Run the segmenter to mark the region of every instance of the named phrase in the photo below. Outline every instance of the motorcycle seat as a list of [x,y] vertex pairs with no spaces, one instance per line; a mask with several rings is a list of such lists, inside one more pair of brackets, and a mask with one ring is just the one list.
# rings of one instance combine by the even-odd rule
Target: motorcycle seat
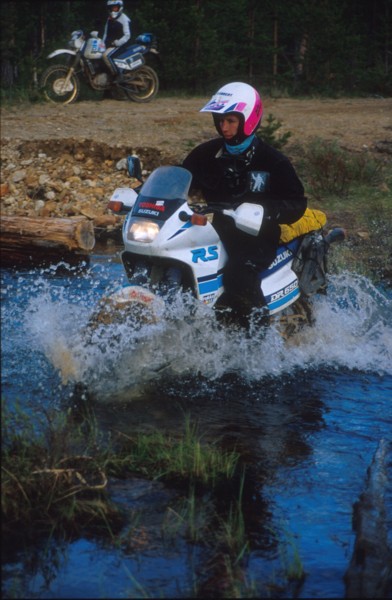
[[326,224],[327,219],[326,214],[319,210],[307,208],[303,216],[297,221],[291,224],[280,224],[281,231],[280,240],[281,243],[287,243],[296,238],[304,235],[312,231],[319,230]]

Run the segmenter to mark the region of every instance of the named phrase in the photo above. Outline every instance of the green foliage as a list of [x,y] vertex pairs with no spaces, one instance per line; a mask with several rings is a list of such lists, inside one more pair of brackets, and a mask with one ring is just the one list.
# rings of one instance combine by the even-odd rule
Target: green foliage
[[256,133],[258,137],[277,149],[282,149],[287,143],[292,134],[290,132],[286,132],[278,136],[276,135],[278,131],[281,127],[282,123],[278,120],[270,113],[262,122]]
[[339,197],[346,197],[353,186],[364,184],[371,186],[381,182],[382,164],[367,153],[353,154],[341,148],[337,141],[328,141],[315,138],[303,149],[301,158],[298,162],[298,166],[312,196],[319,200],[327,195],[335,195]]
[[[255,0],[168,0],[162,3],[151,0],[126,0],[125,12],[132,18],[132,37],[149,30],[157,35],[161,58],[157,66],[162,90],[181,89],[194,93],[210,94],[221,84],[234,80],[244,80],[257,86],[264,93],[274,89],[284,89],[291,93],[363,93],[392,94],[392,82],[390,62],[392,13],[389,0],[356,2],[352,0],[327,0],[323,2],[303,0],[289,3],[285,0],[265,0],[262,5]],[[53,49],[65,47],[73,29],[98,30],[102,35],[107,14],[105,4],[89,0],[21,0],[17,3],[11,0],[1,2],[0,35],[2,88],[11,88],[17,85],[30,89],[35,72],[41,73],[48,64],[47,56]]]

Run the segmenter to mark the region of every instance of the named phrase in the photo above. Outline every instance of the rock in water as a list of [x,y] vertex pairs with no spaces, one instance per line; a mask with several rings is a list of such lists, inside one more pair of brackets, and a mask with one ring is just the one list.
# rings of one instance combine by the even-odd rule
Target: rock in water
[[382,439],[367,472],[366,486],[358,501],[354,504],[353,527],[356,533],[356,539],[353,554],[345,576],[346,590],[346,598],[392,598],[392,443]]

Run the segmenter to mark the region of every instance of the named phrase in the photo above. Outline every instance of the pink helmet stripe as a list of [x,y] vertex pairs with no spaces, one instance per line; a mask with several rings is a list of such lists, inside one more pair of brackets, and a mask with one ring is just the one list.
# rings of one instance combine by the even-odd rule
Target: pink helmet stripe
[[245,110],[246,104],[245,102],[239,102],[238,104],[237,102],[236,110],[241,111]]

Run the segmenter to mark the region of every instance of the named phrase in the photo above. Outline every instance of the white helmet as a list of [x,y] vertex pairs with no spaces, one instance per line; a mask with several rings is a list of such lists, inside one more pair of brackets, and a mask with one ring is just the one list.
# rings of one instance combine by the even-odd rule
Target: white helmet
[[213,114],[215,125],[219,134],[222,135],[221,131],[218,124],[220,114],[234,113],[240,116],[241,120],[239,134],[240,141],[254,133],[259,125],[262,117],[263,111],[262,101],[259,94],[256,89],[245,83],[235,82],[227,84],[221,88],[214,94],[209,102],[202,108],[200,112],[209,112]]
[[107,3],[107,7],[111,18],[116,19],[120,16],[123,10],[123,1],[121,0],[108,0]]

